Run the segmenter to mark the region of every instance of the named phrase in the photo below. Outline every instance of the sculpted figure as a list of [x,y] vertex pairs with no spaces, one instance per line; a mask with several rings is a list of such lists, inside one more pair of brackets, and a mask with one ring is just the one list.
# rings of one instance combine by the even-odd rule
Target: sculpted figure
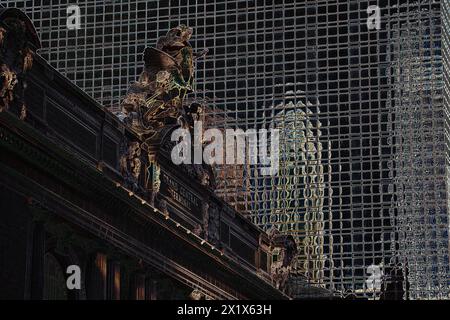
[[[202,105],[196,102],[188,103],[186,98],[187,94],[194,91],[194,68],[195,60],[205,55],[207,50],[195,54],[189,41],[192,35],[193,30],[185,25],[181,25],[168,31],[166,35],[159,38],[155,47],[147,47],[143,53],[144,69],[137,81],[131,84],[125,97],[121,103],[121,111],[123,120],[134,132],[138,134],[142,142],[141,148],[146,149],[149,145],[157,144],[159,149],[167,152],[171,152],[172,142],[169,135],[165,134],[176,127],[180,127],[191,130],[194,126],[194,122],[204,118]],[[213,170],[202,165],[184,165],[183,170],[206,186],[213,186]],[[154,199],[158,191],[155,190],[153,197]],[[163,131],[164,135],[157,136]],[[159,137],[165,141],[158,141]]]
[[138,182],[141,170],[141,162],[140,157],[141,153],[140,144],[137,142],[131,142],[128,146],[126,152],[121,156],[120,161],[120,165],[121,173],[127,181],[131,182],[134,187],[137,187]]
[[191,300],[203,300],[205,299],[205,295],[200,291],[196,289],[192,291],[189,296]]
[[24,96],[27,85],[27,72],[32,68],[34,55],[34,50],[40,48],[40,43],[36,33],[31,24],[17,9],[9,8],[0,8],[0,16],[4,16],[0,22],[0,112],[10,109],[11,106],[21,119],[25,119],[27,112]]
[[297,253],[297,247],[295,241],[291,235],[283,235],[274,227],[267,231],[273,247],[273,249],[278,250],[278,257],[277,261],[272,263],[271,268],[271,276],[275,283],[275,286],[279,289],[285,289],[292,269],[295,256]]
[[9,103],[14,100],[14,89],[17,83],[16,73],[10,70],[10,68],[5,64],[0,67],[0,75],[1,83],[0,96],[1,100],[0,107],[0,111],[9,107]]
[[[194,55],[189,40],[192,34],[192,29],[182,25],[168,31],[166,35],[159,39],[155,48],[151,47],[145,49],[143,56],[145,67],[137,82],[131,85],[126,96],[122,102],[121,108],[126,117],[126,121],[140,136],[150,137],[167,124],[179,124],[185,126],[191,121],[190,108],[183,105],[186,94],[193,91],[194,75],[194,60],[206,53]],[[194,112],[199,108],[195,107]]]

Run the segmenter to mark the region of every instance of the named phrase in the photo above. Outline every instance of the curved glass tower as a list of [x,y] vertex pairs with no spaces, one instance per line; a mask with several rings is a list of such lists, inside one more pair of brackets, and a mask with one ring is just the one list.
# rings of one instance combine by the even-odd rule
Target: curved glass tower
[[312,283],[324,285],[324,265],[325,261],[324,248],[324,214],[325,182],[324,165],[321,158],[324,152],[321,140],[321,124],[314,112],[310,110],[313,105],[307,101],[307,105],[301,101],[295,103],[289,100],[289,93],[286,97],[287,103],[274,106],[273,127],[280,130],[280,165],[279,175],[268,182],[269,187],[268,192],[269,214],[261,216],[261,212],[255,210],[250,215],[254,221],[266,228],[274,226],[283,233],[292,235],[296,239],[299,250],[296,267],[298,272]]

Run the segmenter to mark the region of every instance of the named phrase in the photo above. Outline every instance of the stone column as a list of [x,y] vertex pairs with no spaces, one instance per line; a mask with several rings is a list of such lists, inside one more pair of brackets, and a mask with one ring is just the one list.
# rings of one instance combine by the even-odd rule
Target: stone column
[[134,291],[133,289],[134,297],[132,297],[136,300],[145,300],[145,275],[138,273],[134,275]]
[[121,292],[120,293],[121,285],[121,277],[120,266],[119,262],[115,261],[108,261],[108,265],[107,290],[107,299],[110,300],[120,300]]
[[89,300],[106,300],[106,291],[107,269],[107,259],[106,255],[101,253],[97,253],[94,257],[91,262],[90,271],[89,278],[88,276],[89,282],[87,288],[87,295]]
[[31,300],[42,300],[44,291],[44,275],[45,243],[45,230],[43,224],[40,222],[35,222],[33,229],[32,259],[31,286]]

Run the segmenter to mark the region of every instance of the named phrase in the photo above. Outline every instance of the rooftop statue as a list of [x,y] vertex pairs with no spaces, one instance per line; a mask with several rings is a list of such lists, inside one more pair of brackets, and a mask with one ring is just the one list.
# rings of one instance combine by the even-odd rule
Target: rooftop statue
[[40,48],[40,42],[35,29],[28,17],[18,9],[10,8],[0,8],[0,112],[10,109],[19,115],[22,120],[26,118],[27,112],[24,97],[27,86],[27,73],[32,68],[35,51]]
[[[194,122],[204,120],[203,104],[186,99],[187,94],[194,91],[194,70],[195,60],[205,55],[207,50],[195,54],[189,41],[192,35],[193,30],[185,25],[181,25],[168,31],[166,35],[159,38],[155,47],[147,47],[143,53],[144,69],[137,81],[131,84],[125,97],[121,103],[121,115],[125,124],[140,137],[140,141],[125,141],[121,153],[120,166],[122,175],[133,190],[137,190],[141,171],[146,172],[146,185],[150,194],[150,203],[163,212],[167,213],[167,202],[160,195],[161,180],[160,175],[160,162],[159,155],[168,155],[177,142],[171,141],[171,132],[180,127],[190,131],[194,131]],[[204,206],[202,213],[202,225],[197,226],[195,233],[209,239],[213,243],[217,242],[218,236],[217,218],[219,214],[215,207]],[[180,164],[180,170],[184,171],[189,178],[196,180],[204,186],[214,188],[214,175],[211,166],[206,164]],[[141,153],[141,148],[148,156],[148,161],[143,162],[138,159]],[[144,171],[140,169],[146,167]]]
[[166,36],[161,37],[156,44],[156,48],[152,47],[146,48],[143,54],[145,67],[137,82],[131,85],[121,105],[122,112],[125,116],[125,120],[137,134],[146,140],[154,135],[165,126],[177,124],[187,126],[201,109],[198,104],[188,106],[184,105],[184,99],[188,93],[193,92],[194,78],[194,61],[205,54],[205,50],[199,54],[194,54],[192,47],[189,42],[192,34],[192,28],[181,25],[168,31]]
[[[205,119],[203,104],[194,101],[188,103],[187,94],[194,91],[194,70],[195,60],[205,55],[207,50],[195,54],[189,41],[192,35],[193,30],[185,25],[181,25],[168,31],[166,35],[159,38],[155,47],[147,47],[143,53],[144,69],[137,81],[131,84],[125,97],[121,103],[121,116],[124,122],[141,138],[140,148],[145,149],[154,164],[155,154],[155,149],[169,153],[175,143],[170,140],[172,130],[181,127],[185,129],[193,130],[194,122]],[[194,165],[181,165],[182,169],[190,176],[199,181],[204,185],[211,187],[214,183],[211,167],[203,164]],[[123,149],[121,170],[134,186],[139,178],[126,164],[132,164],[129,153],[130,147],[128,141]]]

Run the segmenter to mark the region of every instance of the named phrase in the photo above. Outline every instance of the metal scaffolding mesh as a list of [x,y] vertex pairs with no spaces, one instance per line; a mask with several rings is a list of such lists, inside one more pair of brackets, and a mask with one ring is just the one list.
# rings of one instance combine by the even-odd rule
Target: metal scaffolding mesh
[[[274,177],[260,176],[256,167],[245,165],[218,167],[218,194],[266,230],[274,226],[294,236],[300,249],[297,261],[297,273],[311,284],[327,288],[341,296],[355,295],[370,298],[449,298],[448,205],[448,90],[443,103],[443,71],[441,55],[441,14],[448,20],[448,1],[443,2],[447,9],[441,10],[439,1],[415,1],[247,0],[193,0],[78,1],[82,14],[81,30],[67,30],[66,25],[66,7],[73,2],[47,0],[25,1],[6,0],[1,4],[18,7],[29,13],[41,35],[43,47],[41,54],[70,79],[106,106],[117,106],[131,81],[143,70],[139,54],[172,27],[182,23],[194,28],[193,47],[198,50],[209,48],[208,56],[197,63],[197,97],[208,100],[212,125],[225,129],[255,129],[275,127],[280,129],[280,173]],[[368,31],[366,8],[377,4],[381,11],[381,29]]]

